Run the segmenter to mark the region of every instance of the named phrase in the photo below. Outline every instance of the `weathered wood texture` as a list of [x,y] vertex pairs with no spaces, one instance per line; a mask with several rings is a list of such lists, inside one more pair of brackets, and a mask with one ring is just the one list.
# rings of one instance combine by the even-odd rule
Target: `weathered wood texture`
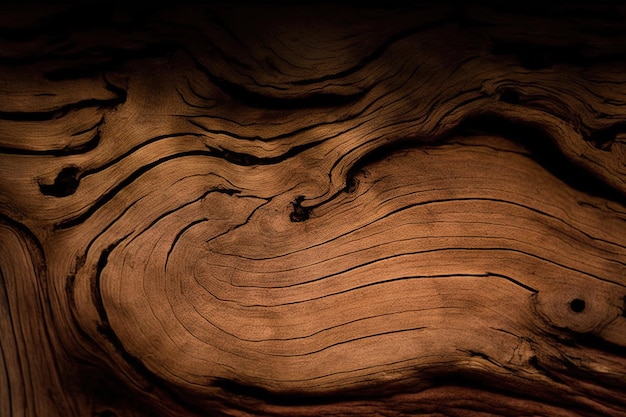
[[358,416],[453,415],[626,416],[626,8],[579,3],[531,9],[518,6],[425,6],[350,9],[336,6],[176,6],[147,10],[91,9],[73,5],[50,7],[1,7],[0,24],[0,416]]

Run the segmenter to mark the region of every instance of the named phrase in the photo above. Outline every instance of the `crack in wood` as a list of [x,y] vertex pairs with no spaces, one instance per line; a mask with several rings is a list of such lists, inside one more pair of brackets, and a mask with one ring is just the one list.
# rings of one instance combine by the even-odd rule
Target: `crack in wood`
[[336,6],[275,5],[275,9],[224,5],[118,9],[105,8],[85,19],[85,6],[69,5],[18,12],[0,13],[1,127],[0,225],[4,225],[0,277],[0,306],[9,320],[0,326],[0,415],[32,417],[53,400],[59,406],[48,417],[90,415],[95,417],[196,416],[437,415],[625,416],[626,240],[626,186],[624,165],[624,6],[581,4],[510,5],[482,4],[352,9]]

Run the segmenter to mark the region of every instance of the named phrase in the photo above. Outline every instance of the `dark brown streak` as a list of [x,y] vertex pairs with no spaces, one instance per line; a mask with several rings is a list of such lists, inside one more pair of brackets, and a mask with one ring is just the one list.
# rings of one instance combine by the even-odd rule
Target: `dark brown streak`
[[0,111],[0,119],[15,121],[47,121],[63,117],[69,112],[80,109],[89,107],[108,108],[112,108],[126,101],[126,90],[114,85],[104,78],[106,84],[105,88],[109,91],[115,93],[117,97],[105,100],[101,99],[87,99],[65,105],[49,111],[31,112],[12,112]]
[[307,407],[311,407],[321,405],[326,405],[340,402],[355,401],[361,400],[370,402],[376,399],[383,399],[388,397],[379,393],[357,394],[349,395],[349,392],[340,392],[322,395],[317,395],[306,392],[293,392],[283,393],[270,391],[264,388],[254,385],[242,383],[234,380],[223,378],[216,378],[211,385],[224,391],[229,399],[229,404],[237,409],[248,408],[251,413],[258,414],[258,409],[246,407],[246,401],[240,401],[241,398],[248,398],[258,400],[264,403],[286,407],[290,406]]

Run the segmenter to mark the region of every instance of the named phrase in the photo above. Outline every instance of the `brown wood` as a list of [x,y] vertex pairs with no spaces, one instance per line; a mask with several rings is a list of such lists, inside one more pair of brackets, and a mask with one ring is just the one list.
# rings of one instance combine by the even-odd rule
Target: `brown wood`
[[480,6],[426,5],[351,8],[331,5],[178,5],[147,10],[67,5],[42,7],[2,6],[0,28],[0,416],[423,416],[526,415],[559,416],[626,416],[626,10],[622,5],[579,3],[538,8],[513,4],[506,9],[493,3]]

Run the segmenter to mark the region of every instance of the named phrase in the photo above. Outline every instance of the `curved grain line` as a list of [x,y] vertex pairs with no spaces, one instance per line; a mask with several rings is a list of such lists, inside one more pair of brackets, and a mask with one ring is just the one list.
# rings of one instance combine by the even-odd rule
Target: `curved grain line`
[[375,286],[382,285],[394,282],[418,280],[423,279],[437,279],[460,278],[475,278],[479,279],[496,278],[503,279],[512,283],[532,293],[538,293],[539,291],[506,275],[487,272],[482,274],[445,274],[423,275],[416,275],[391,278],[359,285],[351,288],[333,292],[329,292],[323,295],[307,299],[288,302],[275,304],[246,304],[238,300],[223,298],[216,295],[209,289],[195,278],[194,279],[198,286],[202,288],[211,296],[219,301],[237,304],[239,306],[245,308],[272,308],[284,306],[300,304],[308,302],[332,297],[336,295],[344,294]]
[[[261,257],[252,257],[240,255],[235,255],[241,258],[253,261],[274,260],[278,259],[325,245],[362,229],[364,229],[378,222],[385,221],[389,218],[411,208],[433,204],[452,203],[460,201],[483,201],[514,205],[528,210],[556,221],[564,224],[567,228],[571,229],[592,240],[604,243],[621,248],[626,249],[626,245],[595,237],[588,233],[578,228],[571,225],[565,220],[545,212],[539,209],[515,202],[501,199],[484,197],[466,197],[462,198],[438,199],[413,203],[392,211],[357,228],[340,234],[325,241],[308,246],[283,254],[273,256],[269,258]],[[232,254],[216,252],[225,255],[232,255]]]
[[71,228],[83,223],[87,220],[97,211],[110,201],[121,191],[144,174],[156,167],[164,163],[172,160],[189,156],[202,156],[213,157],[214,155],[208,151],[203,151],[195,150],[182,152],[166,156],[149,163],[143,165],[121,181],[107,192],[97,198],[95,202],[87,209],[78,215],[62,221],[54,225],[53,230],[62,230]]

